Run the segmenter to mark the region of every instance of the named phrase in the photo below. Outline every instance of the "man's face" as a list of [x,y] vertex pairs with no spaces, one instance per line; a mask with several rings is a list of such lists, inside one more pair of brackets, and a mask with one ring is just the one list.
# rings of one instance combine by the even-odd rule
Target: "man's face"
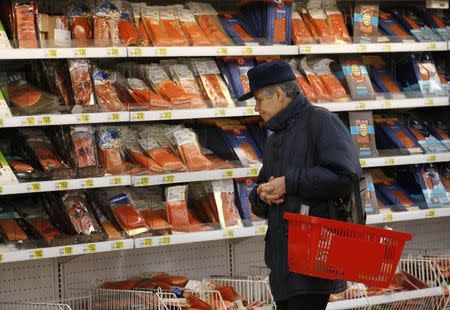
[[281,88],[276,87],[272,90],[274,91],[270,90],[261,89],[254,92],[254,96],[256,101],[255,111],[259,113],[264,122],[266,122],[279,113],[285,107],[284,102],[286,98],[285,94]]

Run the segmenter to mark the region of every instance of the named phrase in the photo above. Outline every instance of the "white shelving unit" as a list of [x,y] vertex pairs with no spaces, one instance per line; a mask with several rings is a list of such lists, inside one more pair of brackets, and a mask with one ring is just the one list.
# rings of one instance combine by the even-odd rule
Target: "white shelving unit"
[[444,162],[450,161],[450,152],[443,153],[439,153],[429,154],[431,153],[423,154],[408,155],[398,156],[378,157],[366,158],[361,158],[360,161],[361,167],[365,168],[378,167],[391,166],[406,165],[427,163]]
[[0,59],[56,59],[79,58],[122,58],[128,56],[128,52],[126,47],[53,47],[51,48],[47,48],[11,49],[0,49]]

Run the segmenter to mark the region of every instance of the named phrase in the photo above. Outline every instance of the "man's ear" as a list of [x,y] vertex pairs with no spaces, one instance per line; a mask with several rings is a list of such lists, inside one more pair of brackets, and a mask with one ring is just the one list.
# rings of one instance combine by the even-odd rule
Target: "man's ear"
[[283,91],[281,87],[275,87],[274,90],[275,96],[281,101],[283,101],[285,99],[286,95],[284,91]]

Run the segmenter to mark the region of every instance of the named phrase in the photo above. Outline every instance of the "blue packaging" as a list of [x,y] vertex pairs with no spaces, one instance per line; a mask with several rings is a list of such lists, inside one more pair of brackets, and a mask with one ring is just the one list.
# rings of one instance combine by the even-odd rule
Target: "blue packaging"
[[436,67],[432,58],[429,53],[424,53],[420,54],[411,54],[411,60],[416,77],[421,91],[424,96],[445,96]]
[[260,221],[264,220],[255,215],[252,211],[251,204],[249,200],[249,196],[251,192],[256,185],[256,179],[252,178],[244,178],[242,179],[236,179],[235,182],[237,190],[240,210],[241,216],[243,220],[245,226],[251,226],[253,222]]
[[416,179],[421,188],[427,204],[431,208],[443,207],[446,205],[450,204],[450,193],[447,192],[441,180],[438,170],[431,164],[426,164],[422,165],[416,165],[415,169],[415,173]]
[[262,155],[253,139],[248,131],[245,126],[239,125],[225,125],[221,127],[222,131],[226,139],[228,144],[230,145],[237,157],[241,161],[242,165],[246,167],[250,165],[256,164],[260,164],[262,161]]
[[377,125],[384,133],[389,139],[396,147],[410,154],[422,154],[423,152],[415,137],[406,129],[402,122],[401,122],[396,118],[387,118],[385,119],[376,119],[375,121]]
[[429,27],[425,23],[418,15],[418,13],[413,8],[409,7],[407,8],[395,9],[391,10],[394,15],[406,29],[408,29],[411,34],[420,42],[425,42],[440,41],[439,36]]
[[448,152],[447,148],[437,139],[431,134],[423,124],[423,123],[419,121],[411,118],[408,122],[408,130],[414,135],[418,142],[421,147],[428,153],[433,153]]
[[438,121],[423,121],[424,126],[430,131],[433,136],[437,139],[450,151],[450,123],[446,125],[442,122]]

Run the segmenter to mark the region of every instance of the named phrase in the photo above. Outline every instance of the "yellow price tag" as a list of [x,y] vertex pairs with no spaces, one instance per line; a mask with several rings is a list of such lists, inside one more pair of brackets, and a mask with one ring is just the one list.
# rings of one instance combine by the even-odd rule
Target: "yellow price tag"
[[56,184],[56,190],[68,190],[70,185],[68,181],[58,181]]
[[228,238],[234,238],[235,236],[235,231],[231,229],[227,229],[225,232],[225,237]]
[[391,108],[392,106],[392,105],[391,101],[386,100],[385,102],[384,100],[383,107],[386,108]]
[[164,176],[163,179],[163,183],[171,183],[175,182],[175,176],[173,175],[166,175],[168,176]]
[[258,176],[258,169],[256,168],[250,168],[249,172],[249,176],[253,177]]
[[35,117],[29,116],[31,117],[26,117],[25,121],[25,125],[28,126],[34,126],[36,125],[36,121]]
[[363,159],[360,159],[360,165],[362,168],[367,167],[367,160]]
[[74,251],[73,252],[73,247],[71,246],[65,246],[63,249],[63,255],[73,255]]
[[96,251],[96,244],[88,244],[86,248],[86,251],[89,253],[95,253]]
[[119,55],[119,49],[117,48],[111,48],[110,51],[110,55],[113,57],[118,57]]
[[122,185],[122,177],[118,176],[116,177],[115,177],[111,180],[111,184],[117,186]]
[[79,48],[75,50],[75,57],[87,57],[87,49],[85,48]]
[[120,121],[120,114],[118,113],[112,113],[110,117],[111,119],[111,121]]
[[161,48],[157,48],[156,52],[156,56],[167,56],[168,54],[168,49],[163,47],[159,47]]
[[392,45],[390,44],[384,44],[382,48],[383,51],[391,51],[392,49]]
[[34,251],[33,249],[32,258],[35,259],[40,259],[44,258],[44,253],[43,249],[35,249]]
[[365,109],[366,107],[366,103],[364,102],[359,102],[356,104],[356,108],[359,109]]
[[40,123],[43,125],[51,125],[52,123],[52,117],[50,116],[42,116],[40,120]]
[[426,213],[426,217],[429,218],[434,218],[436,215],[435,210],[428,210]]
[[143,51],[142,48],[138,47],[135,47],[132,51],[132,55],[138,57],[142,56],[143,55]]
[[229,169],[228,169],[224,171],[223,174],[223,178],[233,178],[233,170]]
[[437,45],[435,43],[431,43],[427,46],[427,50],[436,50],[437,49]]
[[171,242],[171,236],[164,236],[160,238],[160,244],[165,245],[169,245]]
[[243,50],[243,55],[252,55],[254,54],[253,47],[245,47]]
[[149,185],[149,178],[147,177],[141,177],[139,180],[138,184],[142,186],[146,186]]
[[434,104],[434,100],[431,98],[429,98],[425,100],[425,105],[429,106],[433,106]]
[[393,214],[386,214],[384,217],[384,222],[389,222],[393,221]]
[[395,163],[395,159],[393,158],[389,158],[386,160],[386,164],[389,165],[394,165]]
[[244,115],[253,115],[254,113],[254,108],[252,107],[247,107],[245,111],[244,110]]
[[3,127],[4,125],[4,119],[2,118],[0,118],[0,127]]
[[95,183],[93,179],[85,179],[83,185],[84,183],[84,187],[87,188],[95,187],[94,186]]
[[257,229],[257,233],[260,235],[265,235],[267,230],[266,226],[259,226]]
[[49,49],[48,52],[48,56],[49,58],[53,58],[57,57],[57,50],[55,49]]
[[32,184],[31,182],[30,191],[33,192],[40,192],[41,190],[41,183],[37,182],[33,182]]
[[0,185],[0,194],[3,194],[3,186]]
[[427,162],[435,162],[437,159],[436,155],[431,155],[427,158]]
[[172,111],[163,111],[165,112],[161,112],[160,117],[160,119],[167,120],[169,120],[173,118]]
[[80,122],[85,123],[89,123],[90,121],[90,115],[88,114],[81,114],[80,117]]
[[360,52],[364,52],[367,51],[367,45],[361,44],[363,45],[359,45],[359,50]]
[[144,239],[143,244],[145,247],[151,247],[153,244],[153,239],[149,238],[148,239]]
[[145,118],[144,113],[142,112],[137,112],[135,116],[137,121],[143,121]]
[[124,241],[117,241],[115,242],[114,242],[113,246],[113,250],[119,250],[124,249]]
[[306,46],[304,46],[303,49],[303,53],[311,53],[312,51],[312,47],[308,45]]
[[228,114],[227,113],[226,109],[220,108],[217,111],[216,116],[220,117],[224,117]]
[[0,264],[3,263],[4,258],[3,254],[0,254]]
[[228,55],[228,48],[226,47],[223,47],[219,48],[218,52],[220,56],[224,56]]

